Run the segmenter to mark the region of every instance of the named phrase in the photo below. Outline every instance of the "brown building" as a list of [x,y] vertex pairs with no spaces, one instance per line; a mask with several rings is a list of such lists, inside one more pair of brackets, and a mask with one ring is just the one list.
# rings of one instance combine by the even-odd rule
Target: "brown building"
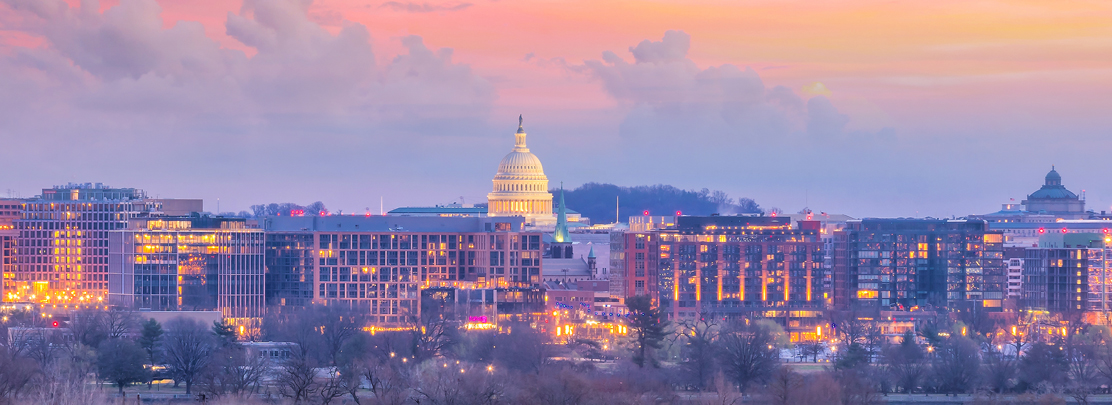
[[671,227],[643,232],[632,232],[624,234],[623,283],[627,296],[649,294],[673,320],[691,319],[707,314],[718,317],[731,318],[757,316],[775,319],[789,329],[795,339],[806,338],[799,334],[812,333],[822,317],[823,301],[823,254],[818,222],[800,220],[798,228],[793,228],[787,217],[710,216],[706,217],[680,216]]

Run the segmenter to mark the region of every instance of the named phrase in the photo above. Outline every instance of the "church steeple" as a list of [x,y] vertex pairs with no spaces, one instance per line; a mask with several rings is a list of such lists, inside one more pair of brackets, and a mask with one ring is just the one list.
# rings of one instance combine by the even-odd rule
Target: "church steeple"
[[570,235],[568,231],[566,209],[564,198],[564,192],[561,182],[560,198],[556,225],[553,237],[554,241],[558,243],[571,243]]

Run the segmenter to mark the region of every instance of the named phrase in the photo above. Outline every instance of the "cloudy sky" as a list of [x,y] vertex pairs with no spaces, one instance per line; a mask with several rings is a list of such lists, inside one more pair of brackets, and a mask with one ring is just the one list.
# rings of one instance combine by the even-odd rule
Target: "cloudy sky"
[[1086,191],[1090,208],[1111,210],[1112,132],[1112,3],[1101,1],[705,1],[559,1],[175,0],[65,1],[57,0],[0,0],[0,195],[33,196],[40,188],[68,182],[101,182],[120,187],[138,187],[160,197],[205,198],[207,210],[241,210],[256,202],[323,202],[348,212],[408,205],[484,201],[500,158],[511,149],[518,114],[524,114],[531,149],[541,158],[551,182],[572,187],[591,181],[630,185],[657,184],[718,189],[792,212],[804,207],[859,216],[946,216],[990,212],[1037,189],[1051,165],[1056,165],[1068,188]]

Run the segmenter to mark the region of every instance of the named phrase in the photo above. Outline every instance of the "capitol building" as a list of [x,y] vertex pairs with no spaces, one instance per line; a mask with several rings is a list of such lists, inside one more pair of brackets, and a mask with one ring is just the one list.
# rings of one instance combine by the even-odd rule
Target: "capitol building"
[[519,115],[519,126],[515,135],[515,147],[500,162],[496,175],[493,179],[493,190],[488,195],[488,216],[523,216],[527,225],[538,227],[554,226],[556,219],[553,209],[553,195],[549,192],[548,181],[539,158],[530,151],[526,143],[526,134],[522,125],[522,119]]
[[[487,195],[487,204],[479,204],[468,206],[458,203],[428,207],[400,207],[390,211],[387,215],[396,216],[482,217],[505,217],[516,216],[524,218],[524,226],[529,229],[544,231],[554,231],[557,227],[560,208],[554,204],[554,195],[549,190],[549,182],[539,158],[531,152],[526,143],[527,135],[522,125],[522,117],[519,116],[519,125],[515,135],[515,143],[513,148],[500,162],[493,181],[493,188]],[[576,212],[565,208],[564,213],[565,226],[588,226],[591,222]]]

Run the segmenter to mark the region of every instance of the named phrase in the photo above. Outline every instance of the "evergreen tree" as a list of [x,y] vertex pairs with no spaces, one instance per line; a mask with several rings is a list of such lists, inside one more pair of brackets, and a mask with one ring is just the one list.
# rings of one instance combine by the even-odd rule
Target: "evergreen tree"
[[653,355],[653,351],[662,347],[666,335],[665,330],[669,322],[663,318],[663,314],[653,304],[651,297],[647,295],[641,295],[628,298],[626,302],[630,312],[630,327],[634,335],[634,350],[633,361],[640,367],[644,367],[647,360],[654,367],[658,366],[657,362]]
[[152,318],[141,324],[141,335],[138,341],[139,345],[147,354],[149,364],[154,365],[156,362],[157,347],[158,348],[164,332],[161,325],[154,319]]
[[221,321],[213,321],[212,333],[216,336],[221,347],[228,347],[236,341],[234,326],[229,323]]
[[148,377],[147,371],[144,367],[145,361],[145,354],[143,349],[133,342],[120,339],[110,339],[102,343],[97,354],[97,366],[99,374],[104,379],[116,384],[121,395],[125,387],[138,382],[146,381]]

